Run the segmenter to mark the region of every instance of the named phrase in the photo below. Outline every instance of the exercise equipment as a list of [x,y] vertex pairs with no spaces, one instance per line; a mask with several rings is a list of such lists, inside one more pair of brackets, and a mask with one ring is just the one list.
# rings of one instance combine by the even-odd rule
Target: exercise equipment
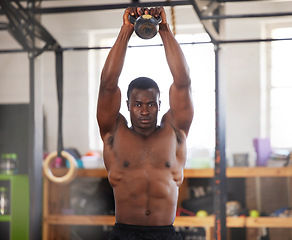
[[76,176],[78,171],[77,167],[77,163],[75,159],[72,155],[67,152],[63,150],[61,153],[61,156],[68,160],[70,164],[70,167],[68,171],[65,175],[61,177],[57,177],[52,174],[50,167],[51,163],[55,160],[58,155],[58,152],[56,151],[49,154],[45,159],[43,167],[44,173],[47,178],[52,181],[58,183],[66,184],[72,181]]
[[[60,47],[55,50],[56,62],[56,75],[57,85],[58,107],[58,150],[49,154],[45,159],[43,168],[45,176],[50,180],[56,183],[65,184],[69,183],[71,181],[76,177],[78,169],[77,168],[77,163],[74,157],[69,153],[63,149],[62,121],[63,103],[63,52]],[[53,175],[50,169],[50,165],[52,161],[56,159],[57,156],[60,161],[60,166],[65,166],[64,160],[67,159],[70,164],[69,171],[65,175],[61,177],[57,177]]]
[[[174,6],[171,6],[171,14],[172,28],[172,32],[175,37],[176,35],[176,19]],[[171,2],[173,0],[167,0],[167,2]]]
[[129,16],[129,20],[134,26],[135,33],[141,38],[144,39],[150,39],[154,37],[157,34],[158,30],[159,23],[161,22],[161,16],[157,17],[157,18],[151,15],[146,14],[140,16],[136,19],[134,16],[130,15]]

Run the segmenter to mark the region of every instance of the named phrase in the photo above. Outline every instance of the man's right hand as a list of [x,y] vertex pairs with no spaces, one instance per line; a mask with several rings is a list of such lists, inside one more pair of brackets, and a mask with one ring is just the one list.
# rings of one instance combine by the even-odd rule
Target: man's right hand
[[[124,24],[131,24],[129,20],[129,15],[130,15],[136,18],[136,19],[140,16],[145,14],[149,14],[152,15],[151,12],[151,10],[147,8],[143,7],[129,7],[125,10],[123,18]],[[153,15],[154,17],[154,14]]]
[[162,19],[161,23],[167,23],[165,10],[164,9],[163,7],[154,7],[156,8],[152,8],[149,10],[149,14],[157,18],[157,17],[161,16],[161,21]]

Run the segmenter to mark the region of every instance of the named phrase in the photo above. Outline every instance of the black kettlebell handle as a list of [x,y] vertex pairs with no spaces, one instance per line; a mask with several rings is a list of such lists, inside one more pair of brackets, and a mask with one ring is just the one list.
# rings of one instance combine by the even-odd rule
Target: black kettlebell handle
[[[135,24],[135,21],[138,19],[134,17],[136,16],[131,15],[130,14],[128,18],[129,20],[132,24]],[[158,17],[154,17],[157,21],[159,24],[162,20],[162,19],[160,15]]]

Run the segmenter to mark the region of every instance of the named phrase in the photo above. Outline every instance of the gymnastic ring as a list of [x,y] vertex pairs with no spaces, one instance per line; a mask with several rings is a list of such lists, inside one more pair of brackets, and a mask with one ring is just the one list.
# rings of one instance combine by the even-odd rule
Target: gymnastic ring
[[65,158],[69,161],[70,165],[68,172],[63,176],[62,177],[58,177],[54,176],[50,168],[50,163],[56,158],[58,154],[57,151],[51,153],[45,158],[43,167],[45,176],[50,180],[53,182],[61,184],[66,184],[70,182],[76,177],[78,169],[77,167],[77,163],[75,159],[72,155],[67,152],[63,150],[62,152],[61,150],[61,156]]

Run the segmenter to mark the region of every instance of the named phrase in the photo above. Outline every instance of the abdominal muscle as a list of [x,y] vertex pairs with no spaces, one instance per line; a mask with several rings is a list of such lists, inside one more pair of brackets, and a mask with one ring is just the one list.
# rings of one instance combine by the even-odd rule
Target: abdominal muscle
[[116,222],[126,224],[150,226],[160,226],[172,224],[175,218],[178,193],[178,180],[174,179],[174,175],[171,171],[171,169],[157,169],[149,167],[145,167],[141,169],[114,170],[109,172],[109,180],[113,188],[115,199]]

